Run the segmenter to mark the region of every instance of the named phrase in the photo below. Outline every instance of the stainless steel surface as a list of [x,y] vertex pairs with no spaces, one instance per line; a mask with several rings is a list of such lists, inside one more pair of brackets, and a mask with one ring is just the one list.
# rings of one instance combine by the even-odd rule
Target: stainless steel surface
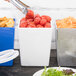
[[29,6],[28,6],[19,0],[10,0],[11,3],[16,7],[24,14],[26,14],[28,12],[27,9]]
[[57,30],[57,53],[58,65],[61,66],[76,66],[76,55],[75,57],[76,51],[76,29],[66,28],[60,28],[58,29]]
[[66,52],[66,54],[72,56],[72,57],[76,57],[76,51],[75,53],[73,52]]

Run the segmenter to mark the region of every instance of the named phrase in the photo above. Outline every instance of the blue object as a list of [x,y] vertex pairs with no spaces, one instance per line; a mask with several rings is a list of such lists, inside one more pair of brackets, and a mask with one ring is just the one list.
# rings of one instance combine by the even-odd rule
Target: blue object
[[[14,49],[14,36],[15,28],[14,27],[8,28],[10,27],[0,27],[0,52],[6,50],[10,49]],[[12,66],[13,64],[13,60],[10,61],[5,63],[0,64],[0,66]]]

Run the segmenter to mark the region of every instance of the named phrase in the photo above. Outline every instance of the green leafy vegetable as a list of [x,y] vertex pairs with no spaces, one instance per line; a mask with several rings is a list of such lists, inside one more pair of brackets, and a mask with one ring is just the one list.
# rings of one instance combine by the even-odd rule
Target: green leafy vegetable
[[76,73],[75,75],[69,74],[71,75],[66,74],[62,71],[60,71],[56,69],[50,68],[47,70],[45,66],[43,73],[42,72],[41,76],[76,76]]

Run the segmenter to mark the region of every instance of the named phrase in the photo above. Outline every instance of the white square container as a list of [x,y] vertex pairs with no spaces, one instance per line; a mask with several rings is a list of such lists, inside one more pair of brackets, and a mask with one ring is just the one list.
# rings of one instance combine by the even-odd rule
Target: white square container
[[20,49],[21,64],[23,66],[48,66],[49,64],[50,57],[51,47],[52,32],[52,28],[19,28],[19,35]]
[[[19,28],[19,37],[20,51],[21,65],[24,66],[49,66],[50,58],[51,49],[52,37],[52,33],[53,29],[52,26],[52,22],[51,24],[51,28],[20,28],[19,26],[18,30]],[[50,16],[51,18],[50,10],[46,9],[38,8],[32,8],[32,10],[33,10],[35,14],[46,15]]]

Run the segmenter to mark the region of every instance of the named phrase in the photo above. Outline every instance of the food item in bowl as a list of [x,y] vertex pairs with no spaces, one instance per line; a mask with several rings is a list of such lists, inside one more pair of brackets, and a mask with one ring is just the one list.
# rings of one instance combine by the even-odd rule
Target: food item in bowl
[[50,23],[48,22],[45,24],[45,28],[49,28],[50,27]]
[[35,24],[39,24],[41,20],[41,18],[39,17],[35,17],[34,22]]
[[14,25],[14,20],[12,18],[8,18],[5,17],[1,18],[0,19],[0,27],[13,27]]
[[1,18],[0,19],[0,23],[2,21],[6,21],[8,19],[5,17]]
[[28,10],[28,13],[26,15],[26,19],[33,19],[34,17],[34,12],[32,10]]
[[75,71],[74,73],[72,69],[68,69],[64,70],[65,69],[61,70],[60,70],[52,68],[48,68],[47,70],[46,66],[42,74],[40,75],[43,76],[76,76]]
[[58,28],[76,28],[76,19],[72,17],[68,17],[60,20],[56,20],[57,29]]
[[11,17],[10,19],[9,17],[8,22],[6,22],[6,26],[4,27],[14,27],[14,21]]
[[51,28],[51,17],[47,16],[48,15],[44,15],[40,16],[39,14],[33,14],[35,13],[31,10],[28,10],[28,12],[25,17],[26,18],[22,18],[20,21],[20,27],[23,28]]
[[34,23],[35,22],[30,22],[27,27],[30,28],[35,28],[36,27]]
[[0,22],[0,27],[5,27],[7,22],[9,21],[7,20],[3,21]]
[[65,69],[67,70],[63,70],[63,73],[66,75],[70,75],[74,74],[73,70],[69,69]]
[[46,19],[48,23],[49,21],[50,23],[51,19],[49,16],[43,15],[41,17]]
[[35,17],[33,18],[40,17],[40,15],[39,14],[35,14]]
[[38,23],[37,28],[43,28],[43,26],[39,24]]
[[45,25],[47,22],[47,20],[42,18],[40,22],[41,25]]
[[20,27],[27,27],[27,23],[25,18],[22,18],[20,22]]

